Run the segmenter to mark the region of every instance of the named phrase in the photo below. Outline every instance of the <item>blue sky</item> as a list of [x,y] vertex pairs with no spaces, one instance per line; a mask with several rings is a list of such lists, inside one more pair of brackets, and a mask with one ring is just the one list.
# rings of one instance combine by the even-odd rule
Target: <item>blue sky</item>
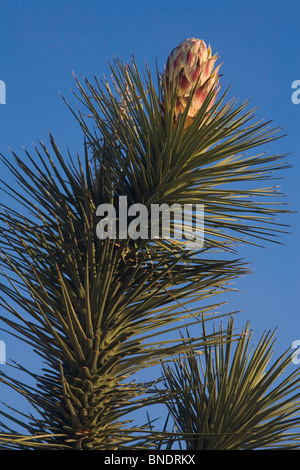
[[[93,0],[11,1],[2,0],[0,10],[0,79],[6,83],[6,105],[0,105],[0,153],[9,155],[9,147],[21,155],[23,146],[30,151],[33,143],[43,140],[47,144],[50,130],[62,151],[68,146],[72,152],[82,151],[82,136],[76,122],[62,100],[58,90],[71,102],[75,103],[70,90],[76,88],[72,70],[80,80],[83,75],[93,80],[93,74],[100,76],[109,73],[107,62],[117,56],[128,62],[133,52],[139,66],[143,69],[145,62],[154,70],[156,58],[161,69],[170,51],[187,37],[200,38],[211,44],[213,53],[218,52],[222,66],[224,88],[231,83],[233,94],[242,101],[253,97],[252,106],[258,106],[257,118],[274,119],[274,126],[284,126],[287,137],[270,145],[267,150],[277,153],[289,153],[293,168],[284,172],[281,184],[293,210],[299,210],[300,146],[299,142],[300,106],[291,103],[292,82],[300,79],[300,34],[299,21],[300,7],[297,1],[261,1],[215,0],[211,2],[184,2],[175,0],[125,1],[106,2]],[[277,327],[277,349],[278,354],[300,338],[299,303],[300,260],[299,239],[300,230],[299,215],[295,214],[281,219],[293,226],[291,235],[284,235],[281,240],[286,246],[268,244],[267,249],[253,248],[242,248],[241,253],[252,265],[253,274],[239,280],[235,286],[244,293],[234,294],[229,299],[229,310],[243,309],[237,322],[242,326],[249,319],[256,334]],[[18,361],[31,361],[31,355],[3,333],[7,349],[7,357]],[[1,168],[1,178],[9,178],[5,169]]]

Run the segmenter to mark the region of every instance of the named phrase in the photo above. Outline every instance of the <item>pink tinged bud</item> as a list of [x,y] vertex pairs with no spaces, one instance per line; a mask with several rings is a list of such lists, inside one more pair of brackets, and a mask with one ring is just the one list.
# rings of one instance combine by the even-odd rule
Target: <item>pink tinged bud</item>
[[192,82],[196,83],[200,75],[201,71],[201,68],[200,59],[199,57],[196,66],[191,70],[191,74],[190,74]]
[[207,61],[204,66],[201,75],[201,84],[203,84],[207,81],[211,74],[213,69],[213,64],[210,58],[210,60]]
[[199,87],[195,92],[195,104],[200,107],[202,105],[206,98],[209,90],[208,90],[203,87]]
[[205,42],[201,40],[200,47],[200,56],[204,58],[207,58],[207,50]]
[[173,65],[173,69],[176,69],[178,67],[178,63],[179,64],[183,54],[181,52],[175,60],[174,59]]
[[185,72],[182,68],[179,74],[180,94],[182,92],[189,91],[190,89],[190,83],[186,76],[185,77]]
[[208,93],[207,92],[203,87],[199,87],[195,92],[190,106],[188,112],[188,116],[194,118],[197,113],[203,104]]
[[190,51],[192,50],[188,51],[187,58],[187,66],[191,67],[194,61],[194,55],[192,51]]
[[175,120],[179,112],[183,113],[188,103],[190,95],[194,90],[194,95],[193,95],[188,112],[189,118],[193,118],[197,113],[201,107],[211,88],[215,86],[215,95],[218,91],[217,87],[219,79],[218,72],[220,65],[214,70],[214,66],[218,56],[216,55],[212,56],[210,45],[207,49],[205,41],[193,38],[190,38],[183,41],[178,47],[173,50],[168,58],[167,64],[164,75],[171,94],[163,99],[170,99],[172,96],[170,91],[176,89],[176,84],[178,84],[178,94],[175,107]]

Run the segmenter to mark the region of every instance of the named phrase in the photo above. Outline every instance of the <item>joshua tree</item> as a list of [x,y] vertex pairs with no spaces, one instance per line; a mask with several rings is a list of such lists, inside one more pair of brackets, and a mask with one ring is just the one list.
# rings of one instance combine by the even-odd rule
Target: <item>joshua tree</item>
[[[226,331],[207,333],[207,324],[221,321],[216,294],[232,291],[231,282],[248,270],[235,252],[239,243],[258,244],[275,240],[284,227],[274,221],[274,215],[287,212],[275,187],[260,187],[260,182],[272,179],[272,173],[288,166],[283,155],[251,154],[253,149],[281,137],[281,130],[270,128],[268,122],[256,122],[254,110],[228,97],[228,89],[221,94],[218,58],[202,40],[187,39],[171,53],[163,74],[158,71],[154,80],[148,67],[141,76],[134,60],[129,65],[116,60],[111,64],[112,80],[77,81],[80,106],[78,113],[67,103],[79,124],[84,141],[82,156],[63,155],[50,134],[50,145],[41,144],[34,149],[34,156],[25,150],[24,155],[3,156],[2,160],[16,179],[16,187],[2,183],[2,188],[15,200],[1,209],[1,263],[3,270],[1,287],[2,325],[14,335],[30,345],[46,366],[38,374],[18,363],[11,363],[12,369],[29,374],[33,386],[6,373],[9,366],[0,370],[0,381],[26,397],[30,406],[29,413],[3,406],[2,411],[1,449],[76,449],[169,448],[176,444],[188,448],[250,448],[288,441],[288,445],[297,445],[297,436],[283,433],[299,423],[292,417],[299,409],[300,401],[292,393],[298,382],[297,373],[287,378],[265,397],[261,397],[283,367],[281,359],[261,378],[269,352],[269,336],[263,338],[247,368],[244,332],[233,334],[231,322]],[[118,205],[121,195],[135,209],[145,208],[150,215],[152,207],[188,207],[190,217],[182,237],[177,237],[180,219],[173,218],[169,238],[150,230],[150,217],[142,227],[136,213],[128,216],[132,231],[111,236],[110,223],[120,222],[124,214]],[[154,403],[161,403],[173,419],[157,430],[150,419],[141,425],[129,419],[136,410],[144,410]],[[204,207],[204,244],[189,245],[197,218],[196,207]],[[99,208],[115,208],[116,220],[100,217]],[[236,351],[229,377],[229,350],[236,342]],[[153,380],[143,380],[143,370],[154,367]],[[224,427],[220,417],[224,406],[229,405]],[[202,377],[195,354],[204,359]],[[235,421],[228,418],[236,410],[241,412]],[[261,406],[250,406],[259,398]],[[224,431],[234,437],[224,439]],[[248,408],[242,401],[250,400]]]

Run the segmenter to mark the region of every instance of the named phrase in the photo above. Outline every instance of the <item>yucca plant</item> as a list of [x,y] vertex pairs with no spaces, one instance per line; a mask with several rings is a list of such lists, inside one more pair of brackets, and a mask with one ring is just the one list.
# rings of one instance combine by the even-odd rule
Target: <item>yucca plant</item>
[[177,442],[187,450],[242,450],[265,449],[292,449],[299,448],[300,438],[299,432],[300,418],[300,370],[292,366],[292,352],[289,350],[273,361],[275,337],[275,331],[266,332],[260,337],[255,345],[250,343],[255,339],[248,323],[238,339],[234,334],[234,322],[231,317],[226,328],[220,327],[215,344],[212,345],[204,326],[203,339],[208,338],[204,351],[197,352],[194,348],[187,346],[186,354],[176,359],[172,365],[164,365],[163,370],[165,388],[163,392],[169,412],[175,423],[176,435],[173,445]]
[[[154,447],[161,432],[129,421],[132,412],[165,400],[156,389],[158,377],[150,381],[141,379],[144,368],[160,365],[186,351],[186,339],[198,350],[205,349],[208,339],[202,337],[201,323],[218,317],[215,295],[232,289],[231,282],[248,270],[234,252],[236,245],[248,236],[247,242],[260,244],[262,240],[274,240],[285,228],[274,220],[274,216],[287,211],[280,201],[272,202],[278,194],[276,187],[257,187],[257,181],[273,178],[272,172],[287,167],[284,156],[264,154],[244,156],[246,151],[277,139],[279,129],[269,129],[269,123],[253,122],[254,110],[246,111],[247,103],[238,106],[234,100],[226,101],[227,91],[216,102],[215,87],[211,88],[191,122],[188,114],[197,82],[179,115],[174,116],[178,87],[168,88],[165,75],[158,72],[155,84],[148,68],[142,79],[134,59],[130,65],[117,60],[111,67],[113,84],[95,79],[95,86],[86,80],[83,86],[75,76],[79,91],[75,94],[80,103],[78,114],[67,102],[83,132],[84,148],[82,156],[63,155],[50,134],[50,149],[44,144],[36,148],[34,156],[26,150],[22,156],[3,156],[2,160],[16,180],[16,188],[2,181],[2,188],[12,199],[1,210],[1,265],[3,269],[1,288],[2,323],[13,335],[30,345],[46,366],[40,373],[34,373],[20,364],[12,363],[13,369],[28,373],[35,385],[29,385],[0,370],[0,381],[26,397],[31,407],[28,413],[4,407],[0,448],[37,449],[84,449],[93,450]],[[120,196],[126,196],[128,204],[142,204],[149,209],[152,204],[188,204],[192,207],[189,228],[191,234],[195,217],[194,204],[205,204],[205,244],[196,250],[187,249],[186,240],[173,238],[176,221],[168,239],[157,237],[133,238],[99,238],[97,208],[103,204],[117,205]],[[193,326],[193,338],[182,337],[179,330]],[[164,439],[172,439],[172,433],[167,432]],[[216,339],[213,333],[209,340],[213,345]]]

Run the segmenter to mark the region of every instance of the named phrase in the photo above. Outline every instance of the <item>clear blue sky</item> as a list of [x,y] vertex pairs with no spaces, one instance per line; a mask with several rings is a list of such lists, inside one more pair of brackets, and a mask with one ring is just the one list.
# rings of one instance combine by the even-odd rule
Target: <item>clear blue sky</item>
[[[0,8],[0,79],[6,82],[7,103],[0,106],[0,153],[8,155],[8,147],[22,155],[22,145],[31,151],[33,142],[44,141],[47,145],[49,129],[63,151],[67,146],[73,151],[82,150],[82,137],[77,124],[59,95],[58,90],[72,103],[71,89],[76,89],[72,71],[80,78],[84,75],[93,80],[93,74],[100,76],[108,73],[107,61],[118,55],[124,62],[130,59],[133,52],[140,68],[146,62],[154,69],[156,59],[162,68],[168,53],[186,37],[202,38],[212,46],[213,53],[218,52],[221,60],[224,87],[232,83],[232,93],[242,101],[253,97],[252,105],[258,106],[258,118],[274,119],[274,125],[284,126],[288,137],[269,146],[273,153],[289,153],[294,169],[283,172],[282,191],[288,194],[292,209],[299,210],[300,202],[299,188],[300,164],[299,160],[300,106],[291,103],[292,81],[300,79],[300,5],[298,1],[258,0],[217,0],[205,2],[184,2],[176,0],[131,1],[61,0],[42,1],[2,0]],[[300,338],[299,303],[300,260],[299,239],[300,231],[299,214],[281,219],[293,225],[293,235],[281,237],[286,246],[267,245],[269,249],[249,248],[240,251],[252,265],[253,274],[239,280],[236,285],[243,293],[230,295],[228,310],[244,309],[237,322],[242,326],[249,318],[257,335],[266,329],[277,327],[277,354]],[[0,332],[0,339],[6,339],[7,357],[23,363],[31,360],[31,354]],[[5,170],[1,167],[1,177],[6,177]]]

